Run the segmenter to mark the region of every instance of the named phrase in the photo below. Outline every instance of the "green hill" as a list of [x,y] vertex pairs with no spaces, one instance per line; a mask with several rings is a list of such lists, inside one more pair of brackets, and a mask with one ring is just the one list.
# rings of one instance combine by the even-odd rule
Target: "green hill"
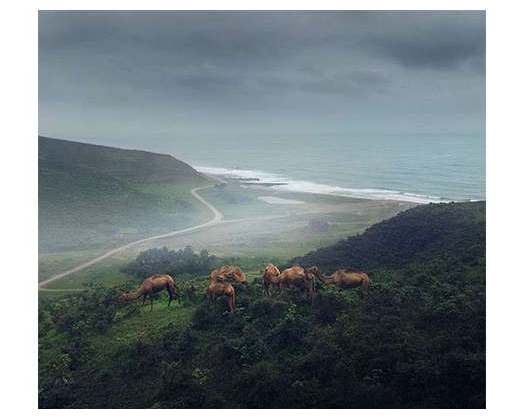
[[440,257],[452,263],[468,263],[477,261],[485,256],[485,201],[481,202],[442,204],[432,204],[416,207],[403,212],[392,218],[373,225],[362,234],[348,238],[333,245],[310,253],[303,257],[296,258],[291,262],[307,266],[317,265],[323,270],[334,271],[341,268],[354,268],[366,271],[378,269],[399,269],[410,263],[421,263]]
[[[39,407],[102,408],[227,408],[485,408],[485,203],[420,205],[370,228],[365,233],[295,260],[307,265],[316,264],[328,272],[338,267],[351,265],[368,270],[372,286],[365,297],[359,290],[342,291],[320,284],[313,306],[301,292],[283,290],[268,298],[263,293],[258,272],[248,272],[249,285],[238,289],[237,310],[234,315],[226,314],[224,300],[209,306],[201,299],[208,279],[198,274],[182,273],[181,254],[158,250],[149,256],[148,269],[159,270],[173,264],[182,298],[181,303],[167,307],[165,295],[156,303],[152,312],[134,305],[119,306],[114,303],[119,289],[96,287],[85,293],[41,301],[39,316]],[[119,288],[135,288],[140,281],[138,277]],[[128,272],[132,275],[137,263],[130,265]],[[197,258],[188,251],[187,261]]]
[[194,202],[189,192],[192,187],[205,184],[207,180],[190,166],[168,155],[131,150],[39,137],[39,243],[41,251],[53,251],[96,248],[130,240],[192,224],[201,214],[202,208]]

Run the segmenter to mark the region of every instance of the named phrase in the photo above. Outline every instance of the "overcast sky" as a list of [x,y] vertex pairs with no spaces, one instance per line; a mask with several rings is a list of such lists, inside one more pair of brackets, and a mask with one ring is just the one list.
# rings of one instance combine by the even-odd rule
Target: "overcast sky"
[[184,136],[214,135],[219,136],[253,134],[257,135],[335,133],[439,133],[482,134],[484,129],[485,83],[485,16],[482,12],[103,12],[44,12],[39,14],[39,129],[41,134],[62,138],[87,140],[114,145],[146,147],[150,138],[158,142]]

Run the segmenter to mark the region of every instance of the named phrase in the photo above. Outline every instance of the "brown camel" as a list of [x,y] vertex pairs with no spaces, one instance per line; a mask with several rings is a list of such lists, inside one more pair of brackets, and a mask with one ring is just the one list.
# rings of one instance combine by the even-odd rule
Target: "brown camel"
[[293,286],[298,288],[302,288],[307,290],[312,301],[313,302],[315,291],[315,286],[314,279],[313,275],[308,272],[302,267],[296,265],[281,272],[281,273],[277,278],[280,289],[287,288]]
[[312,267],[308,269],[308,271],[319,278],[324,284],[332,284],[342,289],[361,287],[364,292],[368,291],[370,280],[367,274],[363,272],[346,269],[342,269],[338,270],[328,277],[322,274],[318,267]]
[[145,303],[148,296],[150,299],[150,312],[153,308],[153,295],[164,290],[168,292],[169,297],[168,306],[170,306],[172,299],[178,296],[175,285],[175,281],[170,275],[166,275],[156,274],[158,275],[153,275],[144,280],[141,286],[136,291],[128,293],[124,293],[119,296],[119,301],[125,302],[137,299],[141,297],[143,298],[143,306]]
[[242,270],[239,267],[230,265],[225,265],[212,271],[210,275],[210,281],[217,280],[218,278],[222,278],[222,281],[230,280],[237,283],[246,284],[247,282],[246,276]]
[[236,306],[235,301],[235,288],[230,284],[232,283],[227,282],[226,277],[218,273],[216,268],[210,275],[210,283],[206,292],[206,300],[210,303],[215,301],[217,297],[221,296],[225,296],[227,298],[227,302],[230,312],[234,312]]
[[270,297],[270,288],[273,286],[279,287],[279,280],[278,278],[281,273],[278,268],[274,264],[268,264],[263,272],[262,279],[264,289],[266,294]]
[[226,296],[229,309],[232,314],[236,308],[235,297],[235,289],[231,284],[223,282],[217,281],[212,281],[207,289],[206,296],[208,303],[214,302],[218,296]]

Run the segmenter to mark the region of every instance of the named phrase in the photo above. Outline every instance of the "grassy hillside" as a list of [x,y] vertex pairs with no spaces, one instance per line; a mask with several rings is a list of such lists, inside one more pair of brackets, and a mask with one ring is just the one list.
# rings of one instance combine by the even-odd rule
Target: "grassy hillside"
[[191,224],[202,215],[202,206],[195,203],[188,191],[193,187],[205,184],[207,180],[187,164],[167,155],[115,148],[47,138],[39,136],[39,242],[41,251],[81,250],[100,247],[174,229]]
[[[314,305],[298,291],[277,292],[270,298],[263,295],[257,268],[238,261],[248,272],[249,285],[238,289],[238,310],[232,315],[227,313],[224,300],[209,306],[202,301],[207,276],[181,272],[182,264],[166,265],[165,251],[147,253],[147,270],[166,269],[176,272],[182,301],[167,309],[165,296],[156,301],[153,312],[135,305],[117,305],[114,300],[120,289],[135,288],[141,279],[131,278],[115,288],[94,287],[86,293],[41,301],[39,318],[39,403],[42,408],[66,407],[271,408],[484,408],[485,401],[485,203],[421,205],[370,228],[364,233],[296,260],[305,264],[320,265],[327,273],[336,268],[350,265],[366,269],[371,277],[371,287],[366,297],[358,290],[341,291],[319,283]],[[129,273],[145,264],[130,264]]]
[[[350,237],[334,245],[314,251],[303,257],[296,258],[291,262],[308,266],[317,264],[321,269],[332,271],[341,268],[351,267],[367,271],[378,269],[399,269],[410,263],[429,261],[437,256],[450,261],[450,264],[474,262],[485,255],[485,202],[475,202],[471,203],[435,204],[419,206],[403,212],[392,218],[373,225],[362,234]],[[461,249],[462,252],[456,253],[456,249]]]

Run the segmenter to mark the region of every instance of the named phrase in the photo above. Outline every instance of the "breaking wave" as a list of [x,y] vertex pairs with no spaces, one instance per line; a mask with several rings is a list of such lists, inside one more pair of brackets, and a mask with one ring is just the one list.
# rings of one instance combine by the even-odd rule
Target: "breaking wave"
[[424,204],[425,203],[449,202],[450,200],[440,197],[393,190],[368,188],[361,189],[357,188],[349,188],[306,181],[290,179],[280,175],[257,170],[233,169],[217,167],[212,167],[196,166],[195,169],[203,173],[241,181],[246,184],[261,185],[277,191],[319,194],[355,198],[379,200],[390,200],[411,202]]

